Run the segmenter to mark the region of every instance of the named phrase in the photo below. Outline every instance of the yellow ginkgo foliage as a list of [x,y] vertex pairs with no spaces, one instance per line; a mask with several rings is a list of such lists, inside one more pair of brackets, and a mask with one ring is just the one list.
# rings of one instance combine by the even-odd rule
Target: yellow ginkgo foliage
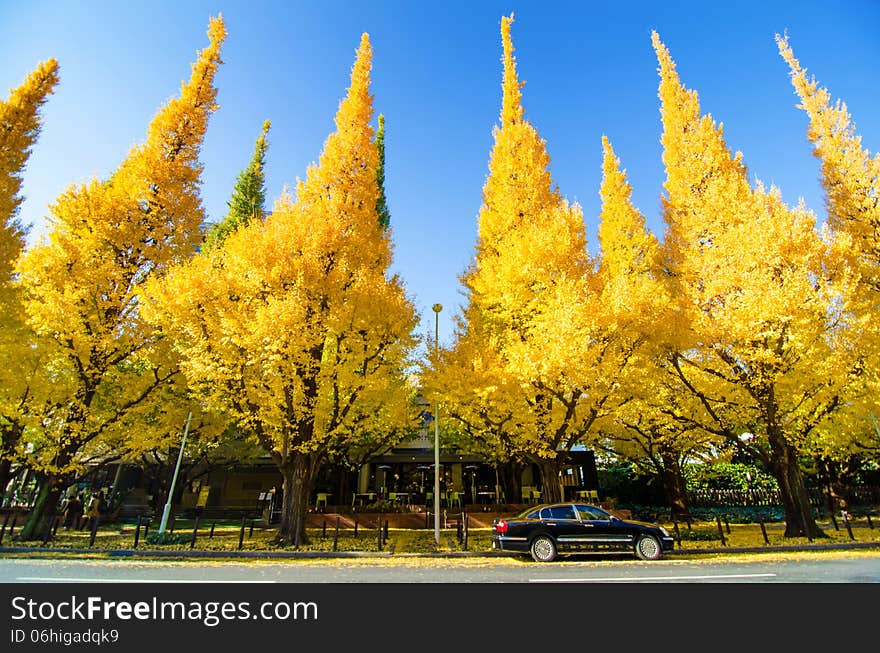
[[[561,498],[559,472],[567,451],[585,442],[595,421],[606,408],[617,385],[614,376],[621,359],[616,336],[608,332],[607,313],[603,310],[596,265],[587,250],[585,227],[580,207],[565,200],[551,179],[546,143],[525,116],[510,31],[513,17],[501,18],[503,53],[502,105],[499,124],[493,131],[494,141],[478,219],[478,237],[475,260],[463,277],[469,303],[462,314],[465,322],[478,319],[480,325],[465,324],[446,361],[458,360],[468,350],[474,353],[494,348],[494,354],[482,357],[495,368],[480,376],[489,386],[468,401],[476,401],[480,393],[502,399],[489,419],[496,420],[508,412],[512,417],[505,439],[542,470],[544,496],[550,501]],[[457,379],[435,380],[435,387],[446,387],[448,400],[465,400],[466,394],[447,392],[456,386]],[[478,415],[479,404],[449,409]],[[502,395],[489,391],[493,386],[506,388]],[[509,459],[514,451],[502,452]]]
[[726,437],[734,445],[761,459],[779,482],[785,512],[787,536],[821,535],[811,512],[798,458],[818,428],[845,403],[859,369],[852,353],[853,324],[838,302],[846,294],[847,278],[831,278],[828,271],[840,268],[841,262],[821,238],[812,215],[804,207],[786,207],[777,189],[751,188],[740,154],[730,154],[720,129],[709,116],[701,116],[696,93],[683,87],[668,51],[655,32],[653,39],[660,65],[664,160],[667,172],[664,205],[669,251],[669,269],[674,278],[676,296],[688,314],[691,338],[670,360],[681,382],[703,405],[702,415],[692,419],[694,425]]
[[[199,193],[200,172],[199,153],[210,114],[216,109],[214,80],[226,31],[221,17],[209,21],[209,46],[202,50],[178,96],[166,104],[151,121],[145,143],[134,147],[108,180],[70,186],[50,208],[50,233],[21,257],[18,267],[28,323],[52,351],[52,360],[45,363],[52,373],[52,386],[62,397],[44,402],[39,427],[29,439],[28,465],[42,474],[37,504],[21,536],[35,537],[46,510],[53,510],[59,493],[90,455],[99,454],[129,412],[156,397],[158,389],[173,380],[177,365],[167,349],[158,344],[155,329],[143,321],[138,298],[146,281],[192,255],[200,241],[204,216]],[[124,433],[127,438],[151,438],[151,430],[146,428]]]
[[[827,222],[831,231],[833,246],[842,263],[834,272],[844,278],[851,273],[857,275],[858,283],[846,297],[848,309],[859,318],[861,335],[858,345],[864,357],[863,391],[857,400],[850,402],[849,426],[840,426],[838,430],[852,432],[854,439],[874,450],[880,449],[880,430],[877,419],[876,397],[880,386],[880,253],[880,154],[872,154],[862,143],[845,103],[839,101],[832,103],[830,93],[811,77],[795,57],[787,37],[776,35],[780,54],[790,66],[792,83],[810,123],[806,135],[814,147],[813,154],[821,161],[821,182],[826,194]],[[834,446],[829,451],[847,451],[846,447]],[[864,434],[870,434],[867,445]]]
[[295,199],[287,195],[278,200],[271,215],[238,228],[217,246],[173,270],[152,288],[145,314],[173,337],[184,359],[182,366],[191,386],[209,406],[227,414],[271,456],[283,478],[282,518],[277,541],[283,545],[306,543],[305,520],[317,468],[329,455],[408,420],[407,402],[411,398],[404,376],[416,316],[399,279],[388,274],[391,258],[390,233],[377,220],[377,149],[372,128],[373,104],[369,88],[372,52],[367,34],[363,35],[352,70],[350,87],[335,116],[336,130],[327,138],[318,163],[309,166],[305,180],[298,182]]
[[22,435],[32,396],[30,389],[39,368],[39,354],[32,345],[33,337],[24,320],[20,291],[13,274],[15,264],[25,245],[26,229],[17,218],[22,199],[20,194],[26,163],[41,130],[42,120],[39,112],[58,82],[58,64],[53,58],[40,64],[19,87],[12,89],[7,100],[0,99],[0,498],[5,491],[11,477],[16,446]]

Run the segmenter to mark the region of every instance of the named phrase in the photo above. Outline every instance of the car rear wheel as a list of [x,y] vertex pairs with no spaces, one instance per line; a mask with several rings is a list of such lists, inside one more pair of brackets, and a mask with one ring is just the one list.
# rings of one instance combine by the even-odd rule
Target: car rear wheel
[[554,540],[548,536],[542,535],[537,537],[532,541],[530,549],[532,558],[537,562],[550,562],[556,557],[557,549]]
[[656,560],[660,558],[662,553],[662,549],[660,543],[656,537],[649,535],[642,535],[637,541],[635,545],[635,552],[638,558],[645,560]]

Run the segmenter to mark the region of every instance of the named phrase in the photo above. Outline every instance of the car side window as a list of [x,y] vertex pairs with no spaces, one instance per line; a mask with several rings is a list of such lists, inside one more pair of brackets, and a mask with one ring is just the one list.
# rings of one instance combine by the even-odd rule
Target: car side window
[[551,519],[568,520],[575,520],[576,518],[574,510],[571,505],[566,505],[562,506],[554,506],[548,509]]
[[540,514],[539,511],[535,511],[528,513],[525,518],[532,519],[536,519],[540,518]]
[[609,515],[590,506],[577,504],[575,507],[579,515],[581,520],[607,520]]

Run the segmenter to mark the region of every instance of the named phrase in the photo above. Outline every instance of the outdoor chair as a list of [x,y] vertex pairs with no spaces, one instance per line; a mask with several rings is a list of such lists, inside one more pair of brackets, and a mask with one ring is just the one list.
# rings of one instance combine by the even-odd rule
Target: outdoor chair
[[317,493],[316,506],[317,511],[322,504],[326,508],[328,504],[328,499],[329,493]]

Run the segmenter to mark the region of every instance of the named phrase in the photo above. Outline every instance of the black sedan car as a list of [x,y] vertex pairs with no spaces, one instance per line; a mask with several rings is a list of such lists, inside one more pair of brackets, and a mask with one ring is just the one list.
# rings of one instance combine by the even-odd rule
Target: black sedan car
[[494,520],[492,530],[492,549],[530,553],[534,560],[540,562],[550,562],[560,553],[615,551],[630,551],[643,560],[657,560],[664,552],[673,550],[674,540],[665,529],[655,524],[623,520],[597,507],[580,503],[561,503],[533,506],[512,518]]

